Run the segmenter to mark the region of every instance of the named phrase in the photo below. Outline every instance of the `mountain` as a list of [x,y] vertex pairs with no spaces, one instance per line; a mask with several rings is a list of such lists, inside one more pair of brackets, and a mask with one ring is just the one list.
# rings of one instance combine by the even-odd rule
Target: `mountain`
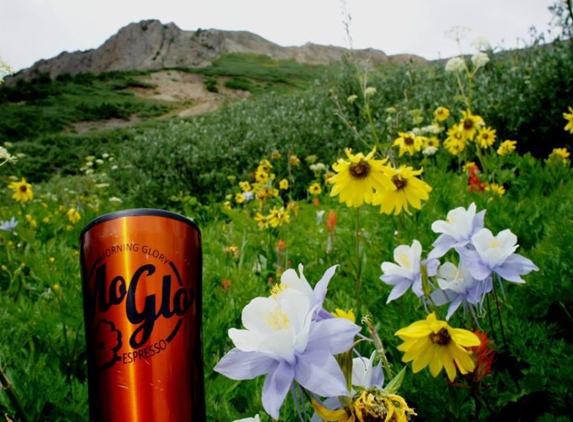
[[[28,79],[37,75],[47,73],[53,78],[61,74],[98,73],[109,71],[150,70],[181,67],[206,67],[223,54],[228,53],[242,53],[264,55],[276,60],[294,60],[301,63],[312,64],[327,64],[341,60],[344,54],[348,54],[350,50],[340,47],[319,45],[310,43],[297,47],[282,47],[248,31],[225,31],[213,29],[190,31],[183,30],[173,23],[164,24],[157,20],[146,20],[136,23],[132,23],[122,28],[98,48],[84,51],[64,52],[53,58],[36,62],[33,66],[20,72],[11,78],[13,83],[19,79]],[[416,62],[426,62],[423,58],[413,55],[388,56],[382,51],[373,49],[353,50],[354,57],[360,62],[368,61],[375,65],[391,61],[402,62],[412,60]]]

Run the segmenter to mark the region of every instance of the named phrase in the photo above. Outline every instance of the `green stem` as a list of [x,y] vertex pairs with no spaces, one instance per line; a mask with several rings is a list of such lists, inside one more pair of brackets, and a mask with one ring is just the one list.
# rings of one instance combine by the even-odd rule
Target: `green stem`
[[0,382],[1,390],[5,391],[15,408],[18,415],[23,422],[28,422],[29,420],[26,414],[12,383],[9,380],[6,375],[0,367]]
[[356,210],[356,214],[355,225],[356,223],[355,232],[355,236],[356,240],[355,247],[355,255],[356,259],[355,278],[356,300],[357,306],[357,312],[359,312],[361,307],[361,297],[360,293],[361,279],[361,271],[360,248],[360,228],[359,209],[357,206]]
[[500,307],[499,299],[496,292],[495,283],[495,278],[492,283],[493,283],[493,287],[492,292],[496,306],[497,314],[499,322],[500,328],[500,330],[505,349],[508,350],[508,343],[505,334],[504,326],[501,314]]
[[367,327],[370,332],[377,352],[382,361],[383,366],[388,380],[393,380],[394,376],[389,363],[385,354],[384,346],[374,326],[368,317],[363,317],[362,321]]

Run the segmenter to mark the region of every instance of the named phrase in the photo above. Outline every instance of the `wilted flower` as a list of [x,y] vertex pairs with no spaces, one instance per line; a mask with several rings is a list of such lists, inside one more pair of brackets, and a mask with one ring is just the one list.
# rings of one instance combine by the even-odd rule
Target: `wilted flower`
[[457,42],[458,41],[465,38],[467,35],[471,30],[470,28],[463,26],[458,25],[453,27],[449,30],[445,32],[445,36],[446,38]]
[[350,95],[347,99],[347,102],[350,104],[352,104],[357,100],[358,96],[354,94]]
[[7,162],[9,162],[13,163],[17,161],[17,157],[10,154],[5,147],[0,146],[0,166]]
[[435,313],[431,313],[425,320],[418,321],[396,332],[397,336],[405,342],[397,347],[400,351],[405,352],[402,361],[407,363],[413,360],[412,369],[415,374],[429,365],[430,372],[433,377],[437,377],[444,367],[449,380],[453,381],[456,376],[456,369],[462,374],[474,372],[475,364],[466,348],[480,346],[480,340],[475,334],[467,330],[450,327],[447,322],[436,319]]
[[292,166],[297,166],[301,163],[300,162],[299,158],[295,155],[291,155],[289,158],[289,164]]

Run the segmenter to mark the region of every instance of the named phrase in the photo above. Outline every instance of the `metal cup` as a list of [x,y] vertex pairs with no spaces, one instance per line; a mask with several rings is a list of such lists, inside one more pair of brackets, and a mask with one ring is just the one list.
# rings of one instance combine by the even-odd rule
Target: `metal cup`
[[106,214],[90,222],[81,233],[80,248],[88,370],[90,422],[201,422],[206,420],[203,369],[201,315],[202,255],[200,230],[192,220],[171,212],[151,209],[135,209]]

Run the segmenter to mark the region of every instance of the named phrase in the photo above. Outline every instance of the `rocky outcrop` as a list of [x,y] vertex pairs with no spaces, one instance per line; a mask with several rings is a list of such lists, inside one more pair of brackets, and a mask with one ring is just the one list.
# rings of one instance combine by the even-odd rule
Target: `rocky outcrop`
[[[125,26],[98,48],[86,51],[64,52],[53,58],[36,62],[31,68],[26,69],[7,79],[7,83],[14,82],[19,79],[27,79],[40,74],[49,74],[54,78],[62,74],[74,74],[86,72],[99,73],[106,71],[149,70],[183,67],[205,67],[224,53],[243,53],[265,55],[277,60],[294,60],[301,63],[314,64],[327,64],[339,61],[349,50],[341,47],[320,45],[309,43],[299,47],[283,47],[273,43],[255,34],[245,31],[225,31],[213,29],[190,31],[182,30],[173,23],[163,24],[157,20],[146,20]],[[424,58],[409,55],[387,56],[383,51],[372,49],[352,51],[356,60],[376,65],[391,61],[409,61],[424,62]]]

